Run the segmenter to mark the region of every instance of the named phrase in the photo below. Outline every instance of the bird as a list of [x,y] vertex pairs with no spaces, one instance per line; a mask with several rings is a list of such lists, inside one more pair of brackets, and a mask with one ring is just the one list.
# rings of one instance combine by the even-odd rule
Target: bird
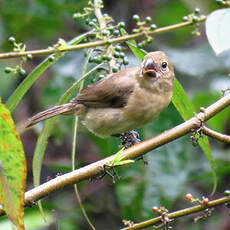
[[[122,140],[134,142],[138,142],[138,136],[133,130],[141,127],[157,118],[162,110],[169,105],[172,97],[174,82],[174,67],[164,52],[160,51],[146,53],[140,66],[123,69],[115,73],[109,74],[104,78],[94,83],[90,84],[84,88],[68,103],[53,107],[39,113],[28,119],[26,127],[32,126],[41,121],[61,114],[68,115],[72,114],[81,118],[81,123],[91,132],[97,136],[104,138],[111,136],[120,136],[125,135]],[[127,134],[131,133],[131,139]]]

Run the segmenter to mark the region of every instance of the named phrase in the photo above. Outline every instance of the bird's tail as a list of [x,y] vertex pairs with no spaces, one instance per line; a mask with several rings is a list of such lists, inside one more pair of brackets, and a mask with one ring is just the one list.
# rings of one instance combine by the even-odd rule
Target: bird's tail
[[66,103],[68,104],[58,105],[60,106],[55,106],[51,108],[41,112],[28,119],[28,120],[25,125],[26,128],[32,126],[37,123],[41,121],[55,116],[61,114],[69,114],[74,113],[75,109],[76,110],[78,105],[75,103]]

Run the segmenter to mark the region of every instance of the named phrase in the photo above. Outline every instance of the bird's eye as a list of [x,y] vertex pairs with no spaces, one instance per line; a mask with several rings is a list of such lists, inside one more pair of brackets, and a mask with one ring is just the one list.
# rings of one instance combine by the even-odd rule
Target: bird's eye
[[162,68],[165,68],[163,69],[167,68],[168,65],[167,62],[162,62],[162,65],[161,63]]

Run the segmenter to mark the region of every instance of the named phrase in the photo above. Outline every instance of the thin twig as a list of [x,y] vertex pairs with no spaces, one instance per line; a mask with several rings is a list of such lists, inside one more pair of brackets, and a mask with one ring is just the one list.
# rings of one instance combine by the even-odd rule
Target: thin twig
[[[101,46],[106,45],[108,41],[95,41],[96,42],[92,42],[81,44],[70,46],[65,47],[67,48],[62,49],[50,48],[38,50],[34,50],[21,52],[0,53],[0,59],[14,58],[29,55],[27,54],[35,55],[39,55],[50,54],[58,52],[63,52],[76,50],[86,48]],[[195,23],[191,21],[186,21],[188,22],[184,22],[168,26],[163,27],[156,29],[153,31],[145,31],[134,34],[127,35],[114,38],[110,40],[109,41],[109,43],[116,43],[134,39],[148,35],[152,35],[177,29],[192,25]],[[203,17],[199,19],[199,22],[205,21],[207,17]]]
[[[187,215],[205,210],[209,208],[225,204],[226,203],[230,202],[230,196],[226,197],[222,197],[222,198],[211,201],[206,205],[201,204],[193,207],[191,207],[173,212],[167,214],[167,216],[169,219],[173,219]],[[158,216],[158,217],[145,221],[131,225],[131,226],[120,229],[122,230],[127,230],[142,229],[153,225],[161,222],[162,221],[161,216]]]
[[[205,113],[201,112],[194,117],[173,128],[158,135],[154,137],[139,143],[123,151],[122,156],[121,156],[123,160],[130,159],[134,159],[140,157],[149,151],[157,148],[176,139],[185,135],[195,129],[200,127],[200,121],[206,121],[225,108],[230,105],[230,93],[217,101],[205,109]],[[73,184],[78,183],[84,180],[90,179],[103,172],[104,166],[110,164],[115,159],[116,155],[111,156],[83,167],[76,170],[57,177],[39,186],[32,189],[25,194],[25,205],[28,206],[36,201],[65,186]],[[3,209],[0,209],[0,215],[3,215],[4,213]]]
[[[78,188],[77,184],[74,184],[74,189],[78,203],[82,213],[90,227],[92,228],[90,229],[96,230],[89,217],[88,216],[81,199]],[[72,150],[72,168],[73,172],[75,169],[75,163],[76,145],[77,143],[76,138],[77,140],[78,122],[79,118],[77,115],[75,118],[74,125]],[[83,77],[86,73],[88,66],[88,62],[90,57],[92,53],[92,51],[91,49],[88,53],[83,69],[82,73]],[[84,85],[84,81],[82,81],[79,88],[79,91],[81,91]]]
[[205,126],[203,126],[202,129],[203,133],[204,133],[209,136],[218,140],[222,142],[229,143],[230,143],[230,136],[228,135],[222,134],[209,128]]

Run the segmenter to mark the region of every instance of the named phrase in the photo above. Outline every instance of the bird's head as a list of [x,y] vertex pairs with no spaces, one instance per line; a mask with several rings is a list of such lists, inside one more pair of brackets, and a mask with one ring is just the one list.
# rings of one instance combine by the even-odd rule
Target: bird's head
[[173,85],[174,74],[174,70],[173,66],[164,52],[160,51],[155,51],[157,52],[151,52],[146,55],[143,60],[141,67],[141,75],[140,73],[141,78],[139,79],[142,84],[146,85],[146,87],[155,87],[156,84],[159,84],[159,87],[166,87],[166,88],[171,85]]

